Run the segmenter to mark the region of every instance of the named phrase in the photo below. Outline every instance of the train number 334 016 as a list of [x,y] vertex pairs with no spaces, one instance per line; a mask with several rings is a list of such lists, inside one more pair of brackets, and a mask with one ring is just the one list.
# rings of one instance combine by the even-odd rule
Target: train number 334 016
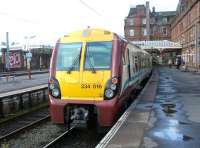
[[84,89],[90,88],[97,89],[101,89],[102,87],[102,85],[100,84],[81,84],[81,88]]

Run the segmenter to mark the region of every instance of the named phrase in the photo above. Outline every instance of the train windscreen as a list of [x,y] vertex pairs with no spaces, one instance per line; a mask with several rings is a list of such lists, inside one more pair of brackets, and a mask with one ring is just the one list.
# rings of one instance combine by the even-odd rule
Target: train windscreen
[[111,68],[112,52],[112,42],[88,42],[86,47],[85,60],[84,69],[87,70],[96,69],[94,70],[103,69],[109,69]]
[[59,44],[58,50],[57,63],[56,69],[59,70],[65,70],[69,71],[74,70],[79,70],[80,68],[80,61],[81,51],[82,43],[75,43],[71,44]]

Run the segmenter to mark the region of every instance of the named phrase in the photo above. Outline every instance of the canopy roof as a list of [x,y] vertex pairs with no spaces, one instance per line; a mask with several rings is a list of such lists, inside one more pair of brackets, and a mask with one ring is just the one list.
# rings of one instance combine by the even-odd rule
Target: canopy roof
[[132,43],[138,46],[140,46],[140,48],[147,50],[154,50],[156,49],[160,51],[167,50],[173,50],[182,49],[182,48],[181,44],[174,42],[166,40],[156,40],[154,41],[132,41]]

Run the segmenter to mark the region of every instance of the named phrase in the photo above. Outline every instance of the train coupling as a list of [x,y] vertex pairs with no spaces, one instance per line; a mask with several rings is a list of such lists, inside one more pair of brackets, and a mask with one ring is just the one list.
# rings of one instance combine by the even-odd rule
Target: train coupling
[[80,108],[74,108],[70,110],[70,119],[71,123],[70,121],[70,126],[74,126],[78,128],[86,128],[87,126],[87,122],[89,118],[89,111],[86,109],[82,107],[78,107]]

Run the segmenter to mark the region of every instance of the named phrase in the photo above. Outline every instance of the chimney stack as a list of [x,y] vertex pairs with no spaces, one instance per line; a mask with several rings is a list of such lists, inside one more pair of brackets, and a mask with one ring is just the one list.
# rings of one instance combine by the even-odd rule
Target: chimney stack
[[155,6],[153,6],[152,11],[154,14],[155,12]]

